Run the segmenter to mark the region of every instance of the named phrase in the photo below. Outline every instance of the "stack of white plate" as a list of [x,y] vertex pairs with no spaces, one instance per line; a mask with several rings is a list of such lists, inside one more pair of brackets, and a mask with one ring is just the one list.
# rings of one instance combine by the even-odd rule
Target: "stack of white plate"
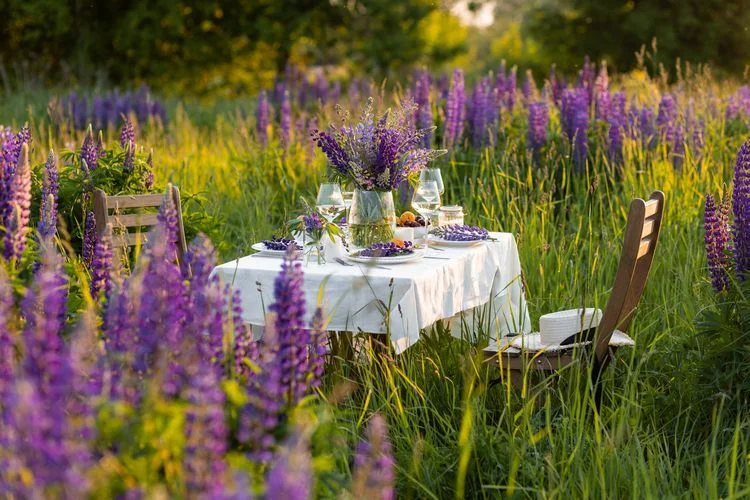
[[567,338],[580,332],[598,326],[602,315],[602,310],[595,308],[588,308],[584,309],[573,309],[547,314],[540,317],[540,339],[542,344],[547,345],[558,345]]

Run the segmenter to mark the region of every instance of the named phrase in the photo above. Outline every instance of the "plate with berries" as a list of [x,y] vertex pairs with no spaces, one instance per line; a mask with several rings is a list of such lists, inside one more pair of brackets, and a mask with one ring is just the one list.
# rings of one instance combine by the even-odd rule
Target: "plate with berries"
[[429,240],[430,244],[457,247],[464,247],[473,246],[485,241],[490,240],[489,232],[485,229],[477,226],[461,225],[446,225],[430,230]]
[[386,243],[378,243],[362,249],[353,252],[347,255],[347,259],[354,262],[366,264],[382,263],[397,264],[415,261],[423,257],[423,253],[415,250],[412,242],[395,239]]
[[294,245],[297,250],[302,250],[301,246],[293,239],[272,237],[270,240],[264,240],[258,243],[253,244],[251,248],[265,255],[281,256],[285,255],[288,247]]

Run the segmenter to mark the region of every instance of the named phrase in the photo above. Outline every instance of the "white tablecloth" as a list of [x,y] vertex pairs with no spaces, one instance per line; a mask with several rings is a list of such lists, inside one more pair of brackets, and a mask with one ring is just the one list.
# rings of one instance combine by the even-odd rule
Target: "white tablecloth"
[[[462,329],[472,331],[472,322],[479,321],[494,339],[508,332],[530,332],[530,321],[523,293],[520,263],[516,243],[511,233],[490,233],[495,240],[467,248],[441,247],[442,253],[431,249],[431,255],[448,259],[426,259],[404,264],[384,264],[389,270],[358,264],[349,268],[333,261],[319,266],[313,256],[309,263],[303,265],[305,294],[309,319],[315,308],[321,287],[324,311],[330,318],[328,330],[376,333],[387,333],[389,327],[394,350],[401,352],[418,341],[421,330],[440,320],[450,320],[452,334],[460,336]],[[280,269],[281,259],[251,255],[219,265],[213,270],[225,283],[229,283],[241,293],[244,320],[252,325],[263,326],[267,307],[273,302],[273,283]],[[389,325],[377,301],[390,306]]]

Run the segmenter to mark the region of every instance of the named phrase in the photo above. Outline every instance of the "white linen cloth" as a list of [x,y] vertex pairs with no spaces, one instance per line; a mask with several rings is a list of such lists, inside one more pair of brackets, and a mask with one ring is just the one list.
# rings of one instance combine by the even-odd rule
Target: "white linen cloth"
[[[530,331],[530,321],[523,292],[520,262],[514,236],[508,233],[489,233],[494,240],[469,247],[440,247],[443,251],[430,250],[430,255],[441,259],[425,259],[401,264],[380,262],[386,269],[356,263],[351,268],[332,261],[319,266],[314,255],[307,264],[303,260],[304,284],[308,322],[316,307],[319,291],[323,286],[322,303],[330,331],[345,331],[375,333],[387,333],[389,325],[392,344],[396,352],[400,353],[418,341],[420,332],[437,321],[451,319],[451,332],[460,336],[460,323],[469,324],[476,320],[473,309],[483,305],[482,324],[489,325],[491,337],[497,338],[509,332],[526,333]],[[273,301],[273,287],[283,259],[255,254],[231,261],[216,267],[212,272],[240,291],[244,320],[255,327],[264,325],[267,308]]]

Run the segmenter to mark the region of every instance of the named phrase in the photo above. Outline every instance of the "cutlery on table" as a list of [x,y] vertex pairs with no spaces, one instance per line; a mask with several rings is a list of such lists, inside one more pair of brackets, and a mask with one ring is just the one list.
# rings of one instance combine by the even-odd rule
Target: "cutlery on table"
[[[344,266],[350,267],[354,267],[354,265],[345,261],[342,259],[337,257],[336,259],[335,257],[335,261]],[[392,270],[389,268],[381,265],[365,264],[366,265],[370,265],[373,267],[385,270]]]

